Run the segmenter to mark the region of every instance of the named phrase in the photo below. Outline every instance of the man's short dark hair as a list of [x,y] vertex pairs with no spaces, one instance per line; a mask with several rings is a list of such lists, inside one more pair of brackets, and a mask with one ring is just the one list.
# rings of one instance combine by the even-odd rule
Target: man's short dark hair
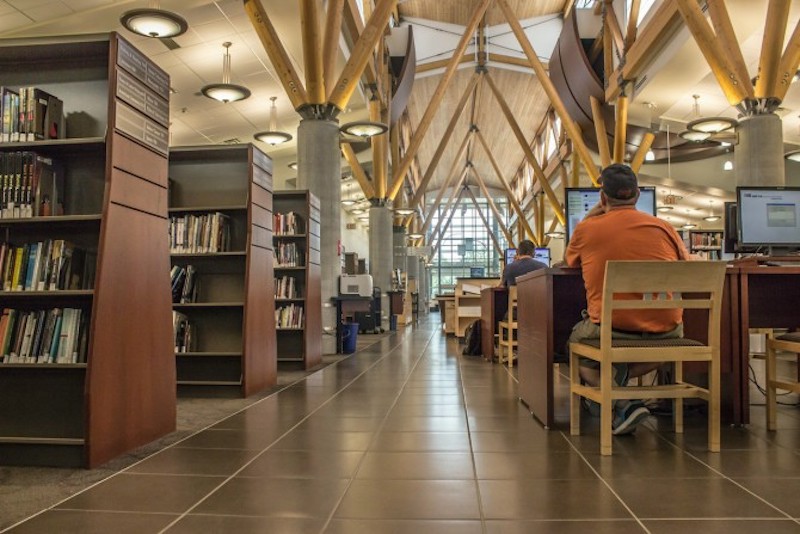
[[601,171],[600,179],[602,190],[609,198],[617,200],[629,200],[635,198],[638,193],[638,181],[636,176],[632,169],[628,166],[623,164],[616,163],[608,166]]
[[535,246],[533,242],[527,239],[519,242],[517,250],[517,254],[520,255],[533,256],[535,252]]

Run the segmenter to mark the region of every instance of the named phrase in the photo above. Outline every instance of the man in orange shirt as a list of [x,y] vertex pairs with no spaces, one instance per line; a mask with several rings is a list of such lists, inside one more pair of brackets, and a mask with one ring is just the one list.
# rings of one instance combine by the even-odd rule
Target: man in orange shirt
[[[565,260],[568,266],[581,268],[585,286],[588,306],[583,319],[573,329],[569,343],[588,338],[599,338],[602,296],[606,262],[610,260],[687,260],[689,256],[681,238],[671,225],[651,215],[638,211],[635,206],[639,195],[638,182],[635,174],[627,165],[613,164],[602,170],[600,178],[601,184],[600,201],[577,226],[565,253]],[[614,313],[613,322],[613,338],[674,338],[683,336],[682,310],[627,310]],[[641,401],[616,401],[613,433],[617,435],[632,432],[650,413]],[[615,364],[614,378],[617,385],[626,385],[629,378],[643,375],[657,368],[659,364],[647,363]],[[599,371],[592,360],[585,360],[581,365],[580,375],[588,385],[599,386]]]

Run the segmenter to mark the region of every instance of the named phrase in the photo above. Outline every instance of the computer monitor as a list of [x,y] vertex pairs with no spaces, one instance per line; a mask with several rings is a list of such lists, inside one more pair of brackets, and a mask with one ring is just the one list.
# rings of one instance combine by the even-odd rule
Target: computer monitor
[[800,247],[800,187],[737,187],[738,221],[738,241],[741,246],[763,246],[775,248],[787,248],[794,249]]
[[[596,188],[566,188],[565,212],[567,236],[566,237],[569,242],[578,223],[582,221],[586,215],[600,200],[600,189]],[[636,207],[639,210],[652,215],[656,215],[656,189],[652,186],[641,186],[639,199],[637,200]]]
[[543,247],[535,247],[534,259],[542,263],[543,263],[549,267],[550,265],[550,249]]
[[504,258],[506,266],[507,265],[514,262],[516,255],[517,249],[515,248],[507,248],[505,251]]

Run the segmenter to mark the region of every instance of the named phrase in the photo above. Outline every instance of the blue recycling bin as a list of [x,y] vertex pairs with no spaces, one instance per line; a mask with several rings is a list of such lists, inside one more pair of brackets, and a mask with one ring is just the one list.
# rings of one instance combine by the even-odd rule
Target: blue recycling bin
[[350,322],[346,323],[342,323],[342,354],[351,354],[356,352],[356,344],[359,327],[359,323],[355,322]]

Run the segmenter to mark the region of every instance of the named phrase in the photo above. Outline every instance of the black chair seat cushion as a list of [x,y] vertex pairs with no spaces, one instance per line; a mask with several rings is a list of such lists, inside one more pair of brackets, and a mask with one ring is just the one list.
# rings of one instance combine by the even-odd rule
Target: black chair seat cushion
[[[671,347],[702,346],[706,345],[698,341],[686,338],[670,338],[668,339],[612,339],[612,348],[648,348]],[[600,349],[600,339],[590,338],[580,340],[580,343],[596,348]]]
[[777,336],[775,339],[782,341],[800,342],[800,332],[790,332],[792,333],[787,333],[780,336]]

